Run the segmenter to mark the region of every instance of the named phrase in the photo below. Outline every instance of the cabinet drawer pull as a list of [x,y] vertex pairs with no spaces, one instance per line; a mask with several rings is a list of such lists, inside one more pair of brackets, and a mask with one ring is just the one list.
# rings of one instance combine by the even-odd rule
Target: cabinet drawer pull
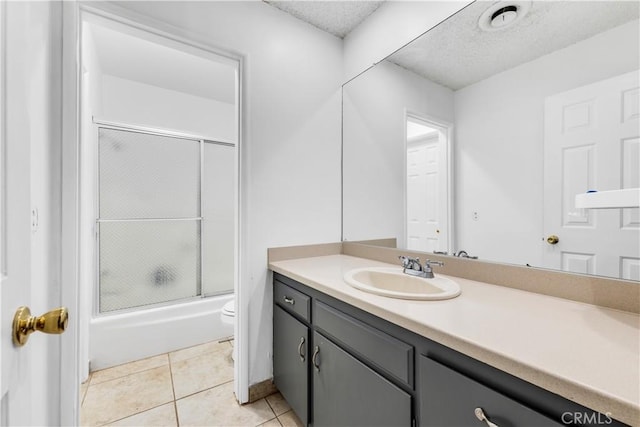
[[300,358],[301,362],[305,362],[305,355],[303,352],[303,346],[305,342],[305,338],[303,337],[301,337],[300,342],[298,347],[298,351]]
[[295,300],[292,298],[285,296],[284,297],[284,302],[290,304],[290,305],[294,305],[295,304]]
[[317,362],[317,357],[319,354],[320,350],[318,346],[315,346],[313,355],[312,356],[312,361],[313,365],[319,373],[320,369],[320,365]]
[[478,407],[474,409],[475,414],[478,419],[478,420],[486,422],[487,426],[488,427],[498,427],[498,426],[489,420],[485,414],[482,408]]

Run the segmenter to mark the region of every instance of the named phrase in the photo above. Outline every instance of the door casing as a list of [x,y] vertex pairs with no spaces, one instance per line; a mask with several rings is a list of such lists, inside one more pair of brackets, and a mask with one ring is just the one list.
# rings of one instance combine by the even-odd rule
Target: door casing
[[[444,174],[446,181],[445,185],[447,194],[446,201],[446,206],[440,209],[445,211],[444,216],[446,220],[446,236],[443,240],[443,245],[450,251],[454,250],[453,245],[455,241],[454,236],[455,231],[453,217],[454,208],[453,203],[453,139],[454,135],[453,128],[453,124],[446,121],[413,111],[405,109],[404,113],[405,119],[403,152],[406,153],[408,148],[408,143],[406,127],[407,121],[411,120],[417,122],[421,122],[430,127],[439,129],[441,133],[446,139],[443,156],[444,160],[446,171]],[[407,163],[405,154],[403,177],[404,208],[403,219],[404,226],[403,237],[405,240],[405,246],[408,234],[407,219],[408,210],[407,185]]]
[[[248,266],[242,261],[248,258],[247,229],[248,170],[243,166],[247,163],[248,154],[242,142],[246,130],[243,118],[246,114],[244,86],[245,82],[244,65],[245,59],[243,55],[210,45],[207,41],[189,32],[155,20],[113,4],[97,4],[75,2],[63,2],[63,83],[62,106],[63,113],[62,184],[62,295],[72,313],[79,313],[79,269],[78,260],[79,234],[80,136],[80,83],[80,26],[83,13],[89,13],[165,37],[178,42],[237,60],[239,77],[237,92],[239,108],[238,130],[239,190],[238,246],[237,250],[238,268],[235,293],[236,299],[235,337],[236,357],[234,372],[236,397],[241,404],[249,401],[248,315],[247,310],[249,297],[240,284],[249,278]],[[74,344],[62,348],[62,377],[61,388],[72,387],[76,390],[74,397],[63,394],[61,424],[66,425],[77,425],[79,420],[78,396],[77,391],[81,377],[81,365],[80,354],[89,354],[79,348],[88,342],[77,322],[71,322],[69,336]]]

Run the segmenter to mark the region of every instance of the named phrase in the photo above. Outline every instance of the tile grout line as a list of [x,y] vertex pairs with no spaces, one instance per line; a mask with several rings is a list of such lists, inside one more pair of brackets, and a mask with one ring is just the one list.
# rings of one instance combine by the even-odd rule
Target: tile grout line
[[199,357],[207,355],[219,353],[223,353],[224,349],[220,350],[207,351],[190,357],[189,357],[175,361],[176,362],[171,362],[171,358],[169,358],[170,362],[171,363],[175,363],[182,362],[193,359]]
[[278,417],[278,419],[283,427],[285,425],[280,421],[280,417],[286,414],[292,413],[292,417],[293,416],[295,420],[297,420],[301,421],[297,415],[293,410],[291,407],[290,409],[285,412]]
[[281,427],[282,425],[279,420],[277,416],[273,418],[265,421],[262,423],[257,425],[256,427],[259,427],[265,424],[274,420],[276,420]]
[[169,353],[166,353],[166,355],[168,362],[170,377],[172,394],[173,396],[173,400],[175,403],[176,399],[175,386],[173,376],[171,358],[169,357]]
[[167,404],[171,403],[173,402],[165,402],[163,403],[158,405],[138,412],[128,415],[124,417],[109,421],[103,424],[99,424],[100,427],[109,425],[113,423],[121,421],[126,419],[158,408]]
[[87,394],[90,386],[91,386],[92,373],[89,373],[89,377],[86,382],[87,385],[85,390],[84,391],[84,392],[80,401],[80,409],[81,409]]
[[[95,384],[91,383],[88,385],[98,385],[103,384],[107,382],[116,380],[120,379],[136,374],[149,371],[155,369],[165,366],[165,364],[164,364],[156,366],[136,371],[116,377],[95,383]],[[91,373],[92,377],[94,373]],[[134,362],[130,362],[130,363],[134,363],[135,361]],[[97,371],[95,372],[99,372],[101,371]],[[153,356],[156,357],[158,356]],[[120,366],[122,365],[117,365]],[[106,368],[109,369],[111,368]]]
[[177,401],[175,400],[174,399],[173,404],[174,410],[176,418],[176,426],[179,427],[180,427],[180,423],[177,408]]
[[181,400],[209,390],[216,388],[234,381],[233,378],[232,380],[226,381],[222,383],[194,392],[176,399],[177,403],[177,400]]
[[177,401],[176,397],[174,381],[173,379],[172,364],[171,358],[169,353],[166,353],[167,359],[168,359],[171,382],[171,385],[173,397],[173,405],[176,421],[176,426],[179,427],[180,423],[177,408]]
[[266,397],[269,397],[267,396],[265,397],[264,398],[264,399],[267,404],[272,411],[275,417],[277,418],[278,416],[276,413],[276,412],[273,407],[270,403]]

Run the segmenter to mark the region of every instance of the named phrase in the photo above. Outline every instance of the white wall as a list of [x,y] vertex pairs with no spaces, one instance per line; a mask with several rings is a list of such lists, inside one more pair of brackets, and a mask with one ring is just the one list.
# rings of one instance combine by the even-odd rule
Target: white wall
[[405,147],[406,111],[422,116],[453,123],[454,109],[452,91],[393,64],[386,60],[344,86],[343,136],[344,140],[344,209],[343,223],[345,239],[350,241],[393,237],[397,238],[399,247],[405,246],[405,198],[404,194],[406,151]]
[[[544,99],[548,96],[636,69],[639,48],[638,22],[634,21],[489,78],[455,92],[456,141],[455,146],[456,175],[455,202],[458,249],[463,249],[484,259],[521,264],[542,265],[542,237],[551,230],[543,230],[543,185]],[[471,214],[478,211],[479,219],[474,221]]]
[[342,81],[342,41],[337,38],[314,28],[262,2],[120,2],[121,6],[187,31],[206,43],[237,52],[244,56],[244,157],[247,216],[243,255],[240,260],[242,272],[240,290],[246,302],[245,313],[249,313],[249,383],[253,384],[272,377],[272,289],[267,268],[267,247],[339,241],[340,237],[340,85]]
[[210,139],[234,142],[237,140],[236,105],[231,104],[151,85],[106,74],[102,74],[101,110],[97,118],[104,120],[184,132],[206,137]]
[[344,38],[344,67],[345,81],[349,80],[372,65],[380,61],[401,47],[455,13],[471,2],[467,0],[448,1],[388,1],[384,3],[372,14],[355,29]]

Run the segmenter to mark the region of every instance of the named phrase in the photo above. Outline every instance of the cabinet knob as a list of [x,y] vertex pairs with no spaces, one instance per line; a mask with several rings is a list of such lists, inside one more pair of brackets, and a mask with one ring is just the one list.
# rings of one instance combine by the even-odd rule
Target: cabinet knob
[[292,298],[285,296],[284,297],[284,302],[290,304],[290,305],[294,305],[295,304],[295,300]]
[[485,414],[482,408],[478,407],[474,409],[475,416],[479,419],[477,420],[484,421],[487,425],[487,427],[498,427],[497,425],[489,420]]
[[317,357],[318,357],[320,350],[318,346],[315,346],[313,355],[312,356],[312,361],[313,365],[319,373],[320,369],[320,365],[318,363]]
[[303,337],[301,337],[300,342],[298,347],[298,351],[301,362],[305,362],[305,355],[303,352],[303,347],[305,342],[305,338]]

